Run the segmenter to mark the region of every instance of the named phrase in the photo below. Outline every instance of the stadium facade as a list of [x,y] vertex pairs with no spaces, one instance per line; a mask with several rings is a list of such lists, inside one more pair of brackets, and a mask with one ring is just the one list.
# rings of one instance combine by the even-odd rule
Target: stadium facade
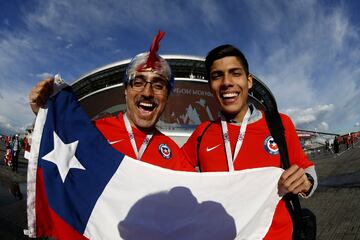
[[[175,87],[173,92],[170,96],[166,109],[157,126],[163,133],[173,138],[177,143],[182,144],[200,122],[207,120],[214,120],[219,114],[215,100],[209,90],[206,75],[204,58],[194,56],[176,55],[162,55],[169,63],[175,78]],[[131,59],[120,61],[98,68],[82,76],[72,84],[73,89],[80,103],[91,119],[95,119],[110,114],[115,114],[126,109],[123,80],[126,69]],[[271,92],[259,78],[254,77],[252,90],[249,94],[249,101],[256,105],[256,107],[263,110],[273,108],[276,104],[275,100]]]

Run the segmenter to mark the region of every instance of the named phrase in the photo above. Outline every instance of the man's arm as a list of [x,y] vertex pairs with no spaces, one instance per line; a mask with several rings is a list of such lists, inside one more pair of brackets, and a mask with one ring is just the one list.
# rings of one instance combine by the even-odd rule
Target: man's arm
[[290,192],[294,194],[299,194],[303,197],[306,197],[310,195],[315,184],[315,180],[312,176],[311,174],[307,173],[304,169],[299,167],[295,164],[285,171],[283,173],[280,178],[278,185],[280,195],[284,195],[289,192]]
[[311,162],[306,155],[303,150],[294,125],[290,118],[282,113],[281,115],[282,121],[284,125],[285,130],[285,134],[289,156],[289,160],[291,167],[284,172],[279,182],[279,192],[285,192],[283,193],[291,192],[299,195],[306,198],[311,196],[316,189],[317,185],[317,175],[315,169],[314,163]]

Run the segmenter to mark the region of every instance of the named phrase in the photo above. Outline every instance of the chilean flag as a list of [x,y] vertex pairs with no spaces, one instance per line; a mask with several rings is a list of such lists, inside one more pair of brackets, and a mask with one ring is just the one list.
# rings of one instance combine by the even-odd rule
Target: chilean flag
[[49,99],[46,109],[41,109],[36,120],[28,169],[28,229],[24,232],[30,237],[52,236],[58,239],[124,239],[128,240],[149,239],[262,239],[270,227],[275,209],[281,198],[278,194],[277,183],[283,170],[279,168],[262,168],[231,172],[193,173],[168,170],[133,159],[113,149],[93,125],[78,103],[69,87],[66,87]]

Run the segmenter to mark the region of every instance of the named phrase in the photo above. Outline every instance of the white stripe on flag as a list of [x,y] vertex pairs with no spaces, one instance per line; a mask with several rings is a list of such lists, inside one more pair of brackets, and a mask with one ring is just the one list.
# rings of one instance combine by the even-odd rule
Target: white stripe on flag
[[125,157],[116,172],[98,200],[89,219],[84,235],[90,239],[226,239],[262,239],[269,229],[275,209],[279,201],[277,184],[283,170],[274,167],[251,169],[241,171],[229,172],[195,173],[173,171],[165,169]]
[[40,144],[44,126],[46,120],[47,114],[47,109],[40,108],[37,116],[34,128],[32,135],[32,141],[30,153],[30,158],[28,162],[27,181],[27,207],[28,229],[24,230],[24,234],[31,238],[36,238],[36,214],[35,210],[36,210],[35,206],[36,196],[36,177],[38,161]]

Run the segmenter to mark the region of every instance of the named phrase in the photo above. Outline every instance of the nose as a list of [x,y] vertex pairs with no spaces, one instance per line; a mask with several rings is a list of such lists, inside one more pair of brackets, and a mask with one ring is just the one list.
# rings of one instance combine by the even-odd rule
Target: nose
[[153,96],[154,94],[153,89],[151,84],[152,83],[147,81],[142,92],[143,95],[146,96]]
[[221,85],[226,86],[232,85],[232,82],[231,75],[227,73],[225,73],[222,79]]

